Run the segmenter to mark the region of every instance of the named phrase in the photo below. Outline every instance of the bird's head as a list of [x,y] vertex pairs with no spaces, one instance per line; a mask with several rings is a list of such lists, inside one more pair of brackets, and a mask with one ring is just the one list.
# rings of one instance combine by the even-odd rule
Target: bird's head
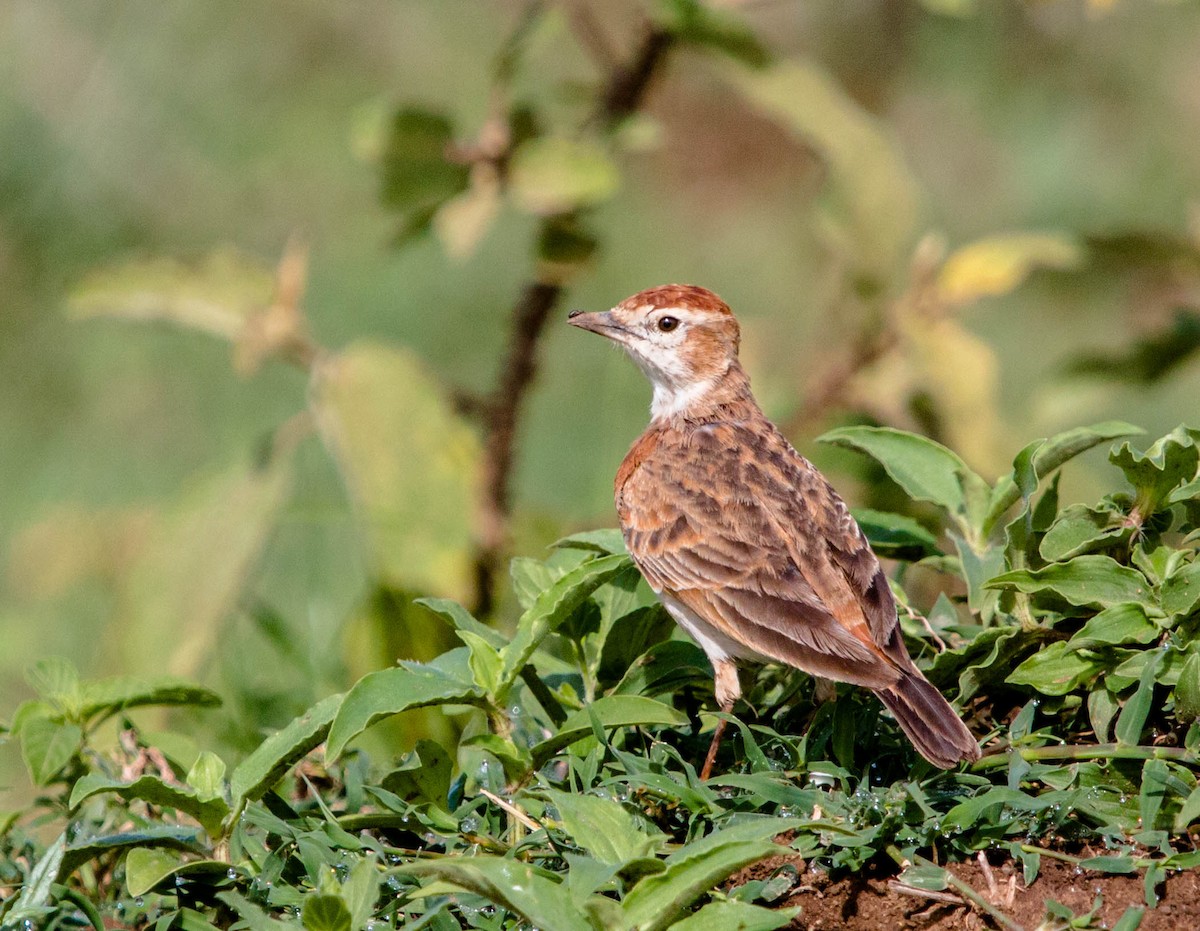
[[729,308],[716,294],[703,288],[689,285],[666,285],[645,290],[628,298],[609,311],[587,313],[573,310],[568,319],[571,324],[607,337],[622,346],[648,377],[654,388],[652,412],[657,419],[685,414],[721,389],[731,372],[741,373],[737,360],[740,337],[739,325]]

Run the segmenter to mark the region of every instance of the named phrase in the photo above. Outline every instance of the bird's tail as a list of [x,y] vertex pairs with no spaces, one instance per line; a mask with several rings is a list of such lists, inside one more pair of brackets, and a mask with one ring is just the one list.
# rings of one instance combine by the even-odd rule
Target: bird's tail
[[941,693],[918,671],[905,672],[896,686],[875,692],[892,713],[905,733],[922,756],[940,768],[950,769],[962,761],[973,761],[980,757],[979,744],[963,723],[958,714]]

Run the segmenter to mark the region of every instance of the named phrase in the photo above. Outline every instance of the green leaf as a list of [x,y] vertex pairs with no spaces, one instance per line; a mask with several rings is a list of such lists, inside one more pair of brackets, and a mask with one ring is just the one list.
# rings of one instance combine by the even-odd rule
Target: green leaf
[[327,894],[311,894],[306,898],[302,914],[302,923],[306,931],[354,931],[352,923],[352,915],[346,903],[339,895]]
[[468,857],[447,857],[433,861],[402,865],[398,871],[429,879],[437,879],[481,896],[512,912],[543,931],[593,931],[591,924],[581,915],[564,886],[526,864],[510,859],[484,855]]
[[1143,452],[1135,451],[1128,442],[1110,454],[1110,461],[1124,472],[1126,478],[1137,492],[1137,506],[1143,517],[1147,517],[1163,506],[1172,491],[1195,478],[1200,464],[1200,452],[1195,443],[1195,432],[1181,425]]
[[1077,557],[1066,563],[1049,565],[1039,570],[1016,570],[996,576],[984,586],[990,589],[1008,589],[1030,594],[1052,592],[1072,604],[1108,607],[1121,603],[1148,600],[1149,587],[1145,577],[1135,570],[1122,565],[1107,556],[1090,555]]
[[470,667],[474,682],[487,694],[493,694],[499,685],[503,661],[499,650],[483,638],[470,631],[460,629],[455,632],[470,650]]
[[676,709],[656,700],[636,695],[610,695],[601,698],[570,715],[555,735],[536,745],[530,750],[535,768],[539,768],[558,752],[576,741],[591,735],[593,717],[605,729],[633,726],[681,726],[687,723],[687,716]]
[[37,785],[47,785],[74,758],[82,746],[83,732],[79,725],[71,723],[61,723],[49,717],[35,716],[22,722],[19,732],[23,759],[33,781]]
[[1200,603],[1200,560],[1186,565],[1170,575],[1163,584],[1161,591],[1161,599],[1163,608],[1168,614],[1183,617],[1190,615]]
[[[27,880],[20,892],[18,910],[27,913],[34,913],[50,904],[54,885],[58,879],[66,849],[66,834],[60,834],[46,849],[31,871]],[[5,918],[10,920],[15,916],[10,912]]]
[[232,341],[237,340],[249,318],[270,305],[275,287],[274,271],[264,263],[225,248],[213,253],[198,264],[191,265],[169,258],[138,259],[106,267],[89,273],[70,295],[68,310],[74,317],[85,319],[103,317],[135,322],[167,322]]
[[361,859],[352,867],[341,889],[341,894],[351,913],[351,925],[355,930],[368,927],[378,897],[381,875],[373,855]]
[[219,707],[222,702],[220,696],[211,690],[174,677],[143,678],[121,675],[86,683],[81,690],[81,715],[85,720],[99,714],[102,718],[134,708],[150,706],[176,706]]
[[226,771],[226,763],[219,757],[210,751],[202,751],[188,773],[186,782],[195,792],[197,797],[204,801],[222,798],[224,789],[224,775]]
[[230,867],[227,862],[212,860],[184,860],[178,852],[158,847],[135,847],[129,851],[125,861],[125,883],[129,895],[136,897],[146,894],[171,876],[207,873],[224,877]]
[[217,836],[223,818],[229,813],[229,808],[222,799],[200,799],[193,790],[167,784],[156,776],[144,775],[129,784],[94,773],[89,773],[76,782],[71,794],[69,806],[73,809],[92,796],[103,793],[113,793],[126,800],[137,799],[156,805],[172,808],[193,818],[201,824],[210,835]]
[[913,499],[932,503],[942,508],[958,522],[967,536],[972,536],[974,528],[964,524],[966,509],[962,475],[971,475],[978,479],[960,457],[945,447],[925,437],[891,428],[855,426],[836,429],[819,437],[818,441],[856,450],[868,454],[879,462],[891,478]]
[[941,552],[935,536],[918,522],[907,516],[868,509],[852,509],[852,515],[866,536],[874,551],[881,556],[912,561]]
[[627,894],[622,904],[627,927],[643,931],[657,931],[668,927],[690,905],[739,869],[780,851],[781,847],[768,840],[731,840],[704,845],[701,849],[690,849],[700,845],[689,845],[670,858],[667,869],[663,872],[645,877]]
[[666,836],[656,829],[647,830],[644,820],[637,819],[620,803],[611,799],[547,789],[542,791],[557,809],[565,830],[574,842],[602,864],[623,865],[629,861],[654,855],[660,848]]
[[689,641],[669,640],[656,644],[648,649],[629,665],[624,675],[612,690],[612,694],[639,694],[649,696],[667,693],[675,693],[689,684],[700,685],[711,683],[713,675],[711,666],[702,649]]
[[1174,823],[1174,833],[1179,834],[1186,833],[1192,824],[1200,818],[1200,785],[1197,785],[1185,799],[1176,815]]
[[1067,642],[1060,641],[1051,644],[1028,658],[1007,676],[1009,684],[1029,686],[1046,695],[1064,695],[1079,687],[1081,683],[1091,678],[1102,667],[1095,661],[1073,651]]
[[900,881],[915,888],[930,891],[944,891],[949,885],[947,872],[944,868],[930,864],[924,863],[907,867],[899,876]]
[[144,830],[124,832],[96,837],[70,845],[63,860],[63,871],[68,874],[90,860],[128,848],[141,847],[165,847],[180,851],[196,851],[199,845],[201,834],[198,828],[171,825],[149,828]]
[[453,767],[453,762],[443,747],[434,741],[423,739],[417,741],[414,751],[406,756],[403,763],[386,776],[383,781],[384,788],[394,793],[406,802],[427,801],[444,808],[447,802]]
[[292,765],[324,741],[344,698],[340,693],[325,698],[281,729],[269,736],[234,769],[231,779],[231,795],[236,800],[253,801],[259,799],[279,781]]
[[771,909],[735,900],[727,900],[707,904],[693,914],[669,926],[671,931],[770,931],[786,926],[803,911],[800,907]]
[[742,20],[719,9],[715,9],[698,0],[671,0],[659,6],[663,13],[663,28],[672,34],[678,42],[717,51],[753,68],[765,67],[771,62],[771,55]]
[[1112,549],[1126,541],[1132,536],[1134,528],[1121,513],[1110,507],[1093,508],[1082,505],[1070,505],[1062,510],[1056,520],[1047,530],[1038,547],[1039,554],[1048,562],[1065,561],[1081,555],[1099,550]]
[[1101,855],[1085,859],[1078,864],[1078,868],[1112,874],[1126,874],[1136,872],[1137,868],[1131,856]]
[[468,424],[455,413],[444,391],[413,351],[363,341],[350,346],[323,363],[313,378],[312,404],[322,438],[337,461],[366,530],[365,539],[372,568],[381,579],[395,588],[427,592],[462,599],[470,593],[473,583],[473,538],[472,517],[481,452],[478,438]]
[[1048,807],[1053,803],[1043,798],[1036,798],[1016,789],[997,785],[988,789],[979,795],[959,803],[951,808],[942,819],[943,828],[948,829],[969,830],[981,823],[988,821],[993,810],[1006,806],[1013,809],[1028,812],[1038,812]]
[[870,285],[887,281],[910,254],[917,226],[920,196],[918,185],[899,149],[881,123],[857,103],[831,77],[810,61],[789,60],[761,70],[731,64],[720,71],[753,106],[819,155],[826,169],[825,212],[832,243]]
[[1132,905],[1127,907],[1116,924],[1112,926],[1112,931],[1137,931],[1145,914],[1145,907]]
[[1153,651],[1143,668],[1137,689],[1124,705],[1115,725],[1114,734],[1118,743],[1129,746],[1137,746],[1140,742],[1142,732],[1151,706],[1156,678],[1163,659],[1163,651]]
[[244,922],[249,931],[294,931],[296,924],[289,922],[283,922],[272,918],[259,906],[251,902],[239,893],[233,890],[217,893],[216,898],[225,904],[237,914]]
[[67,713],[74,713],[79,703],[80,684],[78,671],[74,664],[62,657],[52,656],[35,662],[26,672],[26,680],[41,698],[57,706]]
[[[1037,444],[1029,462],[1035,482],[1032,489],[1026,488],[1026,496],[1031,495],[1039,482],[1071,459],[1101,443],[1121,437],[1144,432],[1139,428],[1121,421],[1107,421],[1086,427],[1077,428],[1060,433]],[[1017,482],[1017,462],[1014,462],[1014,473],[1002,478],[995,485],[986,523],[988,529],[1014,504],[1022,497],[1022,491]]]
[[334,718],[328,734],[325,758],[332,761],[339,757],[349,742],[373,724],[385,718],[413,708],[449,703],[464,704],[479,704],[484,698],[482,691],[472,684],[450,676],[432,667],[411,663],[369,674],[355,684],[345,696]]
[[502,704],[520,672],[544,638],[556,629],[600,586],[630,565],[629,557],[624,555],[611,555],[589,560],[564,575],[547,588],[521,616],[513,639],[502,652],[503,664],[495,697],[497,703]]
[[627,552],[622,533],[619,529],[612,528],[597,530],[585,531],[562,538],[552,545],[556,548],[579,549],[594,551],[604,555],[623,554]]
[[620,172],[606,151],[591,141],[561,137],[540,137],[526,141],[513,153],[508,176],[509,189],[518,207],[530,213],[543,216],[566,213],[601,203],[614,196],[620,185]]
[[1093,616],[1068,641],[1068,650],[1093,649],[1098,646],[1130,643],[1147,644],[1161,636],[1161,628],[1150,619],[1144,605],[1137,603],[1123,603],[1107,608]]
[[456,630],[464,630],[469,631],[494,647],[500,648],[508,642],[506,637],[498,631],[480,622],[457,602],[449,599],[429,598],[421,598],[414,601],[447,622]]
[[444,115],[429,110],[407,107],[397,112],[393,118],[382,156],[382,200],[385,205],[406,211],[440,204],[467,188],[469,179],[469,165],[451,162],[448,157],[453,138],[452,126]]
[[1200,653],[1193,652],[1188,655],[1175,688],[1175,715],[1182,722],[1188,723],[1200,718]]
[[996,616],[999,599],[998,593],[990,589],[987,583],[1005,568],[1005,548],[1000,545],[991,545],[978,552],[968,540],[950,530],[949,535],[958,553],[962,576],[967,584],[968,605],[984,624],[990,624]]
[[1139,795],[1139,812],[1143,831],[1151,831],[1155,829],[1157,820],[1172,781],[1166,761],[1148,758],[1143,764],[1141,789]]

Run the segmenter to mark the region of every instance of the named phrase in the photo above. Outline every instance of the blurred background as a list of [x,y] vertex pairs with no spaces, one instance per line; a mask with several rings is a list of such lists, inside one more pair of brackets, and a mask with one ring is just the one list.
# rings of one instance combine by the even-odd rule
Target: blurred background
[[[744,358],[764,407],[857,505],[900,500],[865,463],[812,443],[824,429],[853,420],[927,432],[993,478],[1028,440],[1101,419],[1127,419],[1156,436],[1195,416],[1200,375],[1200,4],[1135,0],[1101,2],[561,0],[533,4],[479,0],[165,4],[8,0],[0,12],[0,721],[28,694],[22,670],[44,655],[69,656],[86,675],[175,673],[212,685],[228,703],[194,724],[234,755],[311,703],[398,657],[430,657],[450,643],[438,623],[410,603],[421,594],[458,598],[505,626],[518,610],[504,580],[509,555],[539,555],[562,533],[612,525],[611,475],[647,418],[649,386],[619,353],[561,324],[569,308],[602,309],[649,285],[689,281],[717,290],[743,320]],[[1114,482],[1101,453],[1069,468],[1063,500],[1100,493]],[[516,421],[511,470],[494,466],[504,416]],[[0,783],[17,782],[13,746],[1,747]],[[534,366],[531,382],[506,378],[522,360]]]

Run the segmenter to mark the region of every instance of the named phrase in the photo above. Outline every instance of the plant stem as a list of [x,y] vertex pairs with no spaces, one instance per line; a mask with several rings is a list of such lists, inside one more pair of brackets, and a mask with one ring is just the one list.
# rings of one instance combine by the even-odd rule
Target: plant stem
[[1188,750],[1172,747],[1154,747],[1108,743],[1093,745],[1066,745],[1010,750],[985,756],[970,766],[971,771],[984,771],[1001,768],[1008,765],[1014,753],[1019,754],[1022,759],[1030,762],[1054,760],[1125,759],[1153,759],[1170,760],[1188,765],[1200,767],[1200,757]]
[[[482,493],[478,514],[478,548],[475,561],[475,614],[490,614],[495,602],[495,582],[508,542],[512,510],[511,485],[518,422],[528,394],[537,373],[537,352],[547,319],[558,304],[563,292],[563,282],[539,274],[526,284],[512,312],[508,344],[494,390],[481,407],[485,435]],[[675,39],[673,35],[648,24],[638,48],[629,64],[613,69],[590,122],[596,124],[608,135],[625,119],[640,108],[652,80],[662,64]],[[539,240],[564,218],[558,215],[543,219],[538,234]]]
[[957,892],[1003,927],[1012,931],[1024,931],[1023,927],[989,902],[969,884],[952,873],[948,868],[940,867],[923,857],[916,857],[911,861],[902,854],[894,844],[890,844],[885,847],[885,852],[902,868],[915,864],[939,868],[944,872],[947,883]]

